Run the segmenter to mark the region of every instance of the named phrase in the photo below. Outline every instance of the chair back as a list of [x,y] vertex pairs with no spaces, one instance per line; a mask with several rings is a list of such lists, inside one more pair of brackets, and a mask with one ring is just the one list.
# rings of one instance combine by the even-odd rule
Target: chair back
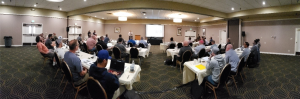
[[184,52],[182,56],[182,64],[187,61],[189,61],[192,55],[192,52],[188,50]]
[[134,47],[130,49],[130,58],[138,58],[139,52],[140,51],[136,48]]
[[143,43],[139,43],[139,47],[145,48],[145,45]]
[[176,45],[174,44],[170,44],[169,47],[169,49],[174,49]]
[[86,53],[88,53],[88,49],[86,43],[83,43],[83,47]]
[[99,44],[97,44],[96,47],[97,51],[99,51],[103,49],[103,47]]
[[71,82],[73,85],[74,87],[72,74],[68,65],[64,60],[62,63],[62,66],[61,67],[65,75],[65,76],[69,82]]
[[[247,57],[247,60],[245,62],[245,66],[249,67],[246,65],[248,65],[250,60],[250,56],[251,52],[250,53]],[[244,58],[245,58],[245,57],[244,56]]]
[[225,85],[229,75],[230,75],[231,69],[231,65],[230,64],[226,64],[224,68],[223,66],[223,68],[219,76],[221,76],[219,78],[219,82],[217,87],[223,87]]
[[133,47],[133,45],[130,41],[128,44],[129,47]]
[[78,40],[79,45],[82,46],[81,40]]
[[94,79],[93,77],[89,77],[87,83],[87,88],[90,95],[92,99],[107,99],[107,95],[105,90],[101,85],[98,80]]
[[244,57],[242,57],[239,62],[237,69],[236,75],[240,73],[243,69],[243,68],[245,65]]
[[60,68],[61,67],[61,63],[59,58],[58,57],[57,53],[55,51],[54,56],[54,57],[57,63],[57,67]]
[[121,52],[119,48],[115,46],[113,49],[113,52],[115,59],[121,59]]
[[178,43],[177,46],[179,48],[183,47],[182,43]]
[[205,49],[204,48],[200,50],[198,54],[198,58],[202,58],[205,54]]
[[189,43],[189,46],[192,47],[193,47],[193,43]]

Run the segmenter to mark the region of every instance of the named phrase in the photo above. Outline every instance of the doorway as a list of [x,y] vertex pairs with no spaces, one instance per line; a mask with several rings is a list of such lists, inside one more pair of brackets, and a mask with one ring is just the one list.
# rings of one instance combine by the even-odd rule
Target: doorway
[[219,44],[226,44],[227,34],[226,30],[219,30]]
[[300,55],[300,28],[296,28],[295,39],[295,53],[296,55]]
[[29,45],[31,46],[36,45],[35,37],[41,34],[42,32],[42,26],[43,28],[42,24],[34,23],[22,23],[22,44],[25,45]]
[[135,35],[135,39],[134,37],[135,40],[140,40],[141,36],[140,38],[140,35]]

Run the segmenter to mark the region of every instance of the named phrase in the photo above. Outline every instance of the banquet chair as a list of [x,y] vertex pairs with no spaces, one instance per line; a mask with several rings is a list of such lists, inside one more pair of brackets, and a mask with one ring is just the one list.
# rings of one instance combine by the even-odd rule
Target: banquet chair
[[100,82],[92,77],[89,77],[87,82],[87,86],[88,92],[91,97],[91,98],[96,99],[107,99],[107,95],[105,90],[100,83]]
[[228,78],[229,74],[230,75],[231,70],[231,66],[231,65],[229,64],[225,65],[225,66],[222,70],[219,76],[220,76],[218,81],[220,82],[216,85],[214,85],[207,81],[205,83],[205,91],[207,86],[209,88],[212,90],[213,90],[215,97],[215,99],[217,99],[217,95],[216,94],[215,89],[219,88],[223,88],[224,84],[225,85],[229,95],[230,95],[230,93],[227,86],[226,82]]
[[177,46],[179,48],[183,47],[182,43],[178,43]]
[[189,46],[192,47],[193,47],[193,43],[189,43]]
[[[63,75],[64,73],[61,68],[61,62],[58,57],[56,51],[54,54],[55,59],[57,63],[56,68],[57,66],[57,71],[54,78],[56,78],[58,72],[61,71],[62,71]],[[61,85],[65,76],[64,74],[63,77],[59,86]]]
[[245,67],[244,56],[239,62],[237,69],[237,72],[233,73],[232,71],[231,74],[229,77],[229,78],[233,79],[234,85],[235,83],[236,90],[237,88],[237,86],[235,80],[236,75],[237,77],[239,74],[242,79],[243,82],[243,78],[241,73],[243,69],[244,65]]
[[204,48],[200,50],[198,54],[198,58],[201,58],[205,56],[205,49]]
[[62,62],[62,67],[61,67],[64,72],[64,74],[67,79],[67,81],[63,90],[62,93],[64,93],[64,89],[65,90],[68,83],[69,81],[72,85],[74,89],[75,88],[77,90],[75,95],[75,99],[76,99],[77,96],[79,91],[86,87],[87,82],[85,82],[79,85],[75,85],[73,80],[73,76],[71,72],[69,67],[65,61]]
[[182,65],[187,61],[190,61],[192,54],[192,52],[187,50],[187,51],[184,52],[182,56],[182,60],[181,61],[177,60],[176,61],[176,68],[178,63],[179,65],[180,63],[180,70],[182,73],[181,66]]
[[139,50],[136,48],[134,47],[130,49],[130,57],[132,62],[132,59],[138,59],[139,60],[139,64],[141,67],[141,58],[139,56]]
[[130,47],[133,47],[133,44],[132,43],[128,43],[129,48]]
[[145,48],[145,45],[143,43],[139,43],[139,47],[144,48]]
[[83,47],[84,47],[86,53],[90,54],[94,53],[88,49],[86,43],[83,43]]
[[117,59],[122,59],[121,54],[121,52],[119,48],[115,46],[113,49],[113,54],[116,60]]
[[177,46],[175,44],[170,44],[168,49],[173,49]]
[[49,58],[49,57],[44,56],[47,55],[40,52],[41,56],[42,55],[44,62],[43,60],[44,67],[45,65],[45,64]]
[[99,44],[97,44],[96,47],[97,51],[99,51],[103,49],[103,47]]
[[221,54],[225,53],[225,49],[221,49],[221,45],[220,43],[218,47],[220,51],[219,50],[219,54]]

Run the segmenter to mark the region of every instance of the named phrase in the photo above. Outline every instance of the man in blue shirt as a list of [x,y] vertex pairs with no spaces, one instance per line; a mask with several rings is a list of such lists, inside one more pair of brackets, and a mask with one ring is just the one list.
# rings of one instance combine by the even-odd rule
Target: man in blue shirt
[[129,39],[128,43],[132,43],[134,47],[135,45],[136,47],[136,42],[131,38],[133,37],[130,37],[130,41]]
[[106,36],[104,40],[104,42],[106,45],[109,41],[110,43],[110,40],[108,36],[108,34],[106,34]]
[[64,56],[64,60],[67,64],[68,65],[73,76],[73,80],[75,85],[79,85],[83,83],[88,80],[89,75],[87,73],[87,69],[81,65],[81,61],[75,54],[79,47],[78,41],[77,40],[74,40],[70,41],[69,45],[70,51],[66,52]]
[[115,75],[118,75],[118,73],[116,72],[109,73],[107,69],[105,67],[107,66],[108,60],[109,59],[111,59],[107,50],[100,50],[97,55],[98,57],[97,61],[95,63],[91,65],[89,72],[90,76],[99,81],[103,88],[105,89],[107,96],[108,99],[112,99],[114,95],[115,92],[119,87],[120,86],[118,77]]
[[144,39],[143,41],[143,37],[140,38],[142,39],[138,42],[144,44],[144,45],[147,49],[148,44]]

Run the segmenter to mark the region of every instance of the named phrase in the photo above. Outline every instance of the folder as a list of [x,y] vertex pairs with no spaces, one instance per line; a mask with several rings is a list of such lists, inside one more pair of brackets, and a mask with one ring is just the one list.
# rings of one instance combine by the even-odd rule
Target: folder
[[196,69],[197,68],[200,70],[206,69],[206,67],[201,64],[200,65],[196,65]]

